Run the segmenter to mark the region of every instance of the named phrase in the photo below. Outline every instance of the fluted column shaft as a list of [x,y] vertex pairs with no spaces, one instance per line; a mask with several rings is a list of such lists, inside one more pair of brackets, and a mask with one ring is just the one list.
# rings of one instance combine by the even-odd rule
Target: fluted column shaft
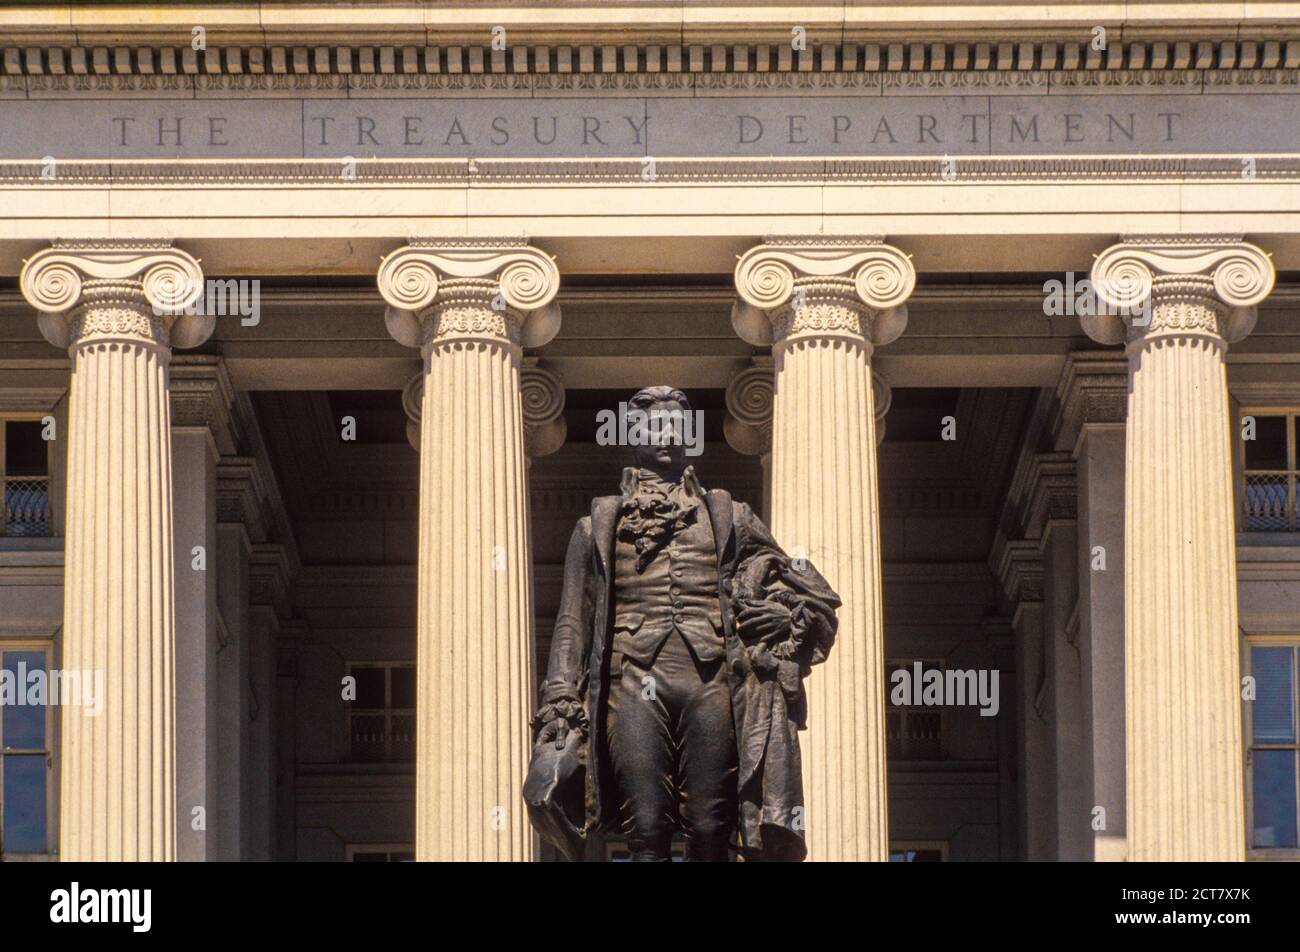
[[916,279],[907,257],[889,246],[868,242],[773,242],[743,255],[736,272],[742,302],[732,316],[738,331],[751,342],[761,343],[762,318],[769,319],[774,349],[775,390],[772,429],[772,532],[788,552],[814,562],[843,600],[835,646],[826,663],[814,669],[808,680],[808,729],[802,743],[809,857],[818,860],[887,860],[888,846],[884,651],[875,414],[871,361],[874,347],[896,339],[906,324],[905,302]]
[[1126,459],[1125,588],[1128,860],[1243,860],[1244,818],[1234,507],[1228,398],[1224,360],[1227,344],[1246,336],[1254,322],[1254,306],[1272,289],[1273,270],[1265,254],[1237,239],[1181,239],[1122,242],[1098,257],[1092,279],[1106,303],[1122,313],[1122,329],[1110,324],[1111,337],[1123,331],[1128,343],[1129,393]]
[[425,362],[419,417],[420,480],[416,764],[416,855],[418,860],[532,860],[535,840],[519,797],[531,750],[530,718],[534,707],[534,616],[527,498],[524,407],[521,398],[521,349],[531,321],[558,323],[558,313],[547,310],[559,283],[552,261],[534,250],[507,246],[414,245],[388,256],[380,270],[380,290],[390,305],[389,326],[400,342],[419,345]]
[[197,263],[186,254],[163,246],[100,243],[93,245],[60,244],[33,257],[23,269],[24,296],[41,311],[41,328],[52,343],[68,347],[72,362],[69,420],[68,484],[62,669],[103,690],[94,707],[61,705],[61,860],[174,860],[176,847],[175,758],[173,508],[168,367],[174,338],[197,343],[194,316],[174,320],[175,311],[193,302],[200,289]]

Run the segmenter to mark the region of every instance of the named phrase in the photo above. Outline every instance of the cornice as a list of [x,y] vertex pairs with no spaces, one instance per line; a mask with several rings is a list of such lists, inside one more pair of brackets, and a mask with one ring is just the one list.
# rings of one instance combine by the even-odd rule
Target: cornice
[[1068,452],[1035,453],[1030,474],[1029,490],[1022,503],[1021,517],[1025,538],[1044,540],[1052,523],[1073,522],[1077,517],[1077,485],[1075,465]]
[[[249,54],[238,64],[248,70],[259,60],[344,60],[352,69],[383,68],[384,62],[458,51],[464,65],[533,62],[541,51],[590,60],[599,68],[656,50],[665,63],[673,58],[729,61],[762,49],[790,51],[796,34],[816,61],[827,47],[875,50],[883,62],[959,55],[1013,63],[1028,54],[1087,57],[1094,28],[1104,28],[1110,49],[1145,46],[1147,56],[1165,55],[1189,59],[1284,55],[1300,24],[1296,9],[1268,0],[1221,3],[1181,0],[1151,4],[1080,0],[1064,5],[1045,5],[1039,0],[985,0],[956,4],[933,0],[690,0],[531,0],[511,3],[498,0],[369,0],[359,3],[226,0],[220,3],[88,3],[68,0],[0,7],[0,31],[28,57],[27,50],[80,49],[112,61],[129,47],[191,55],[195,62],[224,61],[231,50]],[[202,26],[205,50],[190,49],[194,27]],[[1117,54],[1098,51],[1104,60]]]
[[219,523],[237,524],[243,526],[250,541],[256,543],[264,542],[268,537],[268,528],[264,510],[267,493],[266,479],[256,458],[243,456],[224,456],[218,463],[216,468],[217,488],[217,519]]
[[1009,603],[1014,604],[1029,602],[1039,603],[1043,601],[1044,583],[1042,555],[1036,542],[1027,540],[1010,540],[1000,535],[992,550],[989,566],[997,578]]
[[8,387],[0,388],[0,412],[39,412],[52,411],[68,392],[68,386],[22,386]]
[[1287,367],[1286,376],[1292,379],[1252,380],[1243,380],[1231,382],[1229,387],[1231,395],[1248,411],[1259,411],[1271,408],[1288,410],[1300,404],[1300,375],[1294,372],[1295,368]]
[[271,608],[281,624],[292,616],[291,592],[293,583],[302,568],[291,551],[284,546],[270,543],[254,543],[249,556],[249,606],[265,606]]
[[[655,185],[645,183],[642,158],[426,159],[357,159],[355,180],[341,180],[337,159],[132,160],[78,160],[61,163],[57,180],[43,176],[41,162],[0,160],[0,187],[25,187],[55,190],[72,187],[238,185],[252,187],[311,185],[349,190],[413,185],[457,187],[627,184],[639,186],[780,183],[804,185],[925,184],[947,187],[964,184],[1185,182],[1241,184],[1241,156],[1101,157],[949,157],[949,178],[937,158],[656,158]],[[1255,182],[1300,183],[1300,155],[1257,156]]]

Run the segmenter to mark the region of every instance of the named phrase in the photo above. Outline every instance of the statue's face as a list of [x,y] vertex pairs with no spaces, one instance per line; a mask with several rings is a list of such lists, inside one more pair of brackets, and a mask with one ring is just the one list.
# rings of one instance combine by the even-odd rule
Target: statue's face
[[665,400],[637,407],[652,416],[656,424],[650,428],[647,440],[634,447],[634,459],[637,466],[653,471],[666,479],[675,479],[684,471],[686,446],[683,422],[684,408],[675,401]]

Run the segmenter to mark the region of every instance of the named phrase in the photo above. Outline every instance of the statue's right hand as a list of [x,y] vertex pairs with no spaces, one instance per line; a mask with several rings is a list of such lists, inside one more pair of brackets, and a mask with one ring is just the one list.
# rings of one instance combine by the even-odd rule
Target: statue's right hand
[[555,742],[556,749],[563,749],[570,727],[567,719],[563,716],[556,716],[543,725],[538,736],[538,745],[551,741]]
[[557,749],[563,749],[570,731],[578,730],[585,739],[587,722],[584,708],[581,702],[572,697],[562,697],[542,705],[534,722],[534,727],[538,729],[537,746],[553,741]]

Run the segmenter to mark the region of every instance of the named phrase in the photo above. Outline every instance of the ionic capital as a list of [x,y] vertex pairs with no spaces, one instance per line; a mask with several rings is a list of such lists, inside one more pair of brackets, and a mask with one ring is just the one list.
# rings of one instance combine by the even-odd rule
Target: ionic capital
[[561,377],[555,371],[539,365],[537,357],[526,357],[520,372],[520,388],[525,447],[525,451],[531,459],[551,454],[562,447],[567,436],[567,424],[563,415],[565,404],[565,388]]
[[751,365],[739,371],[731,379],[724,394],[728,413],[724,421],[724,435],[731,448],[744,455],[761,456],[771,452],[775,384],[773,360],[769,355],[754,357]]
[[415,240],[384,258],[378,272],[378,288],[387,305],[386,322],[391,335],[405,346],[418,347],[426,357],[434,348],[455,342],[486,342],[508,347],[517,352],[523,347],[539,347],[553,339],[560,326],[560,309],[555,300],[559,287],[559,273],[553,258],[517,239]]
[[1096,256],[1090,279],[1104,312],[1080,318],[1084,331],[1100,343],[1134,342],[1169,335],[1197,335],[1213,338],[1223,343],[1235,343],[1251,333],[1256,319],[1256,305],[1266,298],[1274,285],[1275,271],[1267,252],[1237,236],[1160,236],[1127,238]]
[[187,313],[203,294],[203,275],[198,260],[164,240],[116,240],[58,241],[25,261],[19,283],[25,299],[39,312],[38,323],[43,336],[55,346],[72,350],[82,346],[113,343],[150,345],[160,348],[198,346],[210,336],[216,320],[213,314]]
[[421,428],[422,410],[425,376],[425,371],[421,370],[412,376],[403,387],[401,400],[407,418],[406,433],[408,441],[412,448],[419,452],[421,447]]
[[873,402],[873,409],[875,441],[878,447],[885,436],[886,416],[892,402],[892,388],[888,381],[879,371],[873,367],[871,375]]
[[815,238],[771,239],[740,257],[734,277],[740,300],[733,308],[732,323],[740,337],[757,347],[804,338],[845,337],[872,347],[890,343],[904,331],[907,319],[907,301],[915,288],[916,274],[909,255],[877,239],[839,239]]

